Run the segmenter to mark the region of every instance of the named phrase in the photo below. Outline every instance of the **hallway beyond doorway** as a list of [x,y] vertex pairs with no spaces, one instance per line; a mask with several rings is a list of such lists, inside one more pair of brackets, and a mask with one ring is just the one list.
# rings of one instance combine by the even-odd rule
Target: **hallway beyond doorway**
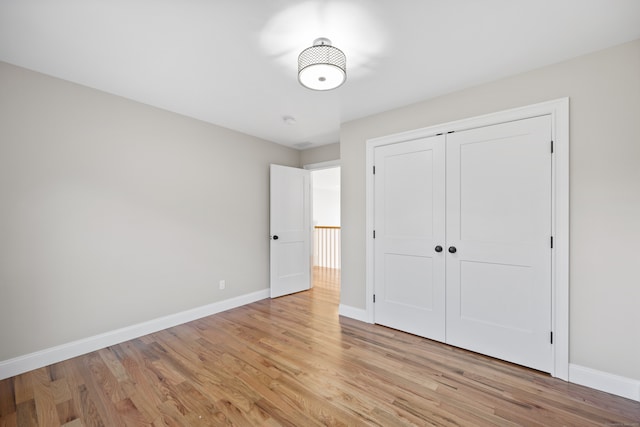
[[312,185],[313,237],[313,262],[312,275],[313,287],[334,291],[337,304],[339,302],[341,257],[340,252],[341,246],[340,231],[340,166],[331,166],[311,171]]

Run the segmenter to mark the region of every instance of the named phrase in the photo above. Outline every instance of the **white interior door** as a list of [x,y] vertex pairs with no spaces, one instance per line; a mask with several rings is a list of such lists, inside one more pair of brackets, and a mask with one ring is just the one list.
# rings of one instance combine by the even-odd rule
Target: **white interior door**
[[309,289],[311,285],[310,280],[311,232],[310,221],[311,217],[310,208],[310,172],[306,170],[278,165],[271,165],[270,173],[270,296],[273,298]]
[[445,341],[445,254],[441,249],[445,244],[445,189],[444,136],[436,136],[418,140],[375,148],[375,216],[374,220],[375,236],[374,244],[375,258],[375,322],[384,325],[433,339]]
[[550,115],[449,134],[447,138],[447,296],[446,342],[451,344],[547,372],[552,369],[551,322],[551,128]]

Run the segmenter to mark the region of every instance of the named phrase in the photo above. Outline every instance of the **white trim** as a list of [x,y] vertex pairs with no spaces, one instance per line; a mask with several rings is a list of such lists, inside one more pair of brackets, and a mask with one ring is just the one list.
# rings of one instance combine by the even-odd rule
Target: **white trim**
[[46,349],[0,362],[0,380],[97,350],[169,328],[231,309],[255,302],[269,297],[269,289],[259,291],[177,313],[79,340]]
[[367,322],[367,314],[366,310],[346,305],[340,303],[339,308],[339,315],[360,321]]
[[327,169],[341,166],[341,161],[339,160],[330,160],[332,161],[327,161],[323,162],[308,164],[303,166],[303,169],[310,170],[316,170]]
[[630,399],[640,402],[640,381],[620,376],[573,364],[569,365],[569,381],[573,383],[581,385]]
[[372,235],[374,222],[373,213],[373,181],[374,151],[376,147],[432,136],[441,133],[464,130],[545,115],[552,115],[552,137],[554,141],[554,152],[552,168],[553,178],[552,198],[554,248],[552,262],[553,275],[552,280],[552,327],[554,335],[552,376],[568,381],[569,377],[569,97],[446,123],[367,140],[366,145],[366,237],[366,268],[365,272],[366,290],[366,322],[374,323],[373,291],[374,287],[374,252]]

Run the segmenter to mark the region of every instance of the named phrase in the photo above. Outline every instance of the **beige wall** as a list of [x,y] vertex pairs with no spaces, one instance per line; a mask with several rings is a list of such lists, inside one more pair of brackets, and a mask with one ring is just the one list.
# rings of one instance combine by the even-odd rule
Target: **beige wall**
[[[0,62],[0,361],[181,311],[268,288],[268,200],[269,162],[298,167],[300,152],[262,140],[5,64]],[[226,279],[226,290],[218,290],[218,280]]]
[[640,40],[558,64],[413,105],[344,124],[341,131],[343,261],[342,274],[341,304],[364,310],[365,301],[365,141],[371,138],[568,96],[570,100],[570,342],[570,363],[640,380],[640,336],[637,329],[640,321]]
[[300,152],[300,165],[307,165],[324,162],[338,160],[340,159],[340,143],[334,143],[304,150]]

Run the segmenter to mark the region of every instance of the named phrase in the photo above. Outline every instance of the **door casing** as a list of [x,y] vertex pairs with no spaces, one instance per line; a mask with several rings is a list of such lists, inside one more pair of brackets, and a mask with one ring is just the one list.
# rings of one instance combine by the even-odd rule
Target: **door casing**
[[552,311],[553,351],[552,376],[568,381],[569,373],[569,97],[441,124],[367,140],[366,145],[366,240],[366,320],[370,323],[374,323],[374,248],[373,241],[374,217],[374,189],[373,172],[375,147],[393,144],[449,132],[466,130],[545,115],[551,115],[553,148],[552,165],[552,233],[554,241],[551,266],[552,270]]

